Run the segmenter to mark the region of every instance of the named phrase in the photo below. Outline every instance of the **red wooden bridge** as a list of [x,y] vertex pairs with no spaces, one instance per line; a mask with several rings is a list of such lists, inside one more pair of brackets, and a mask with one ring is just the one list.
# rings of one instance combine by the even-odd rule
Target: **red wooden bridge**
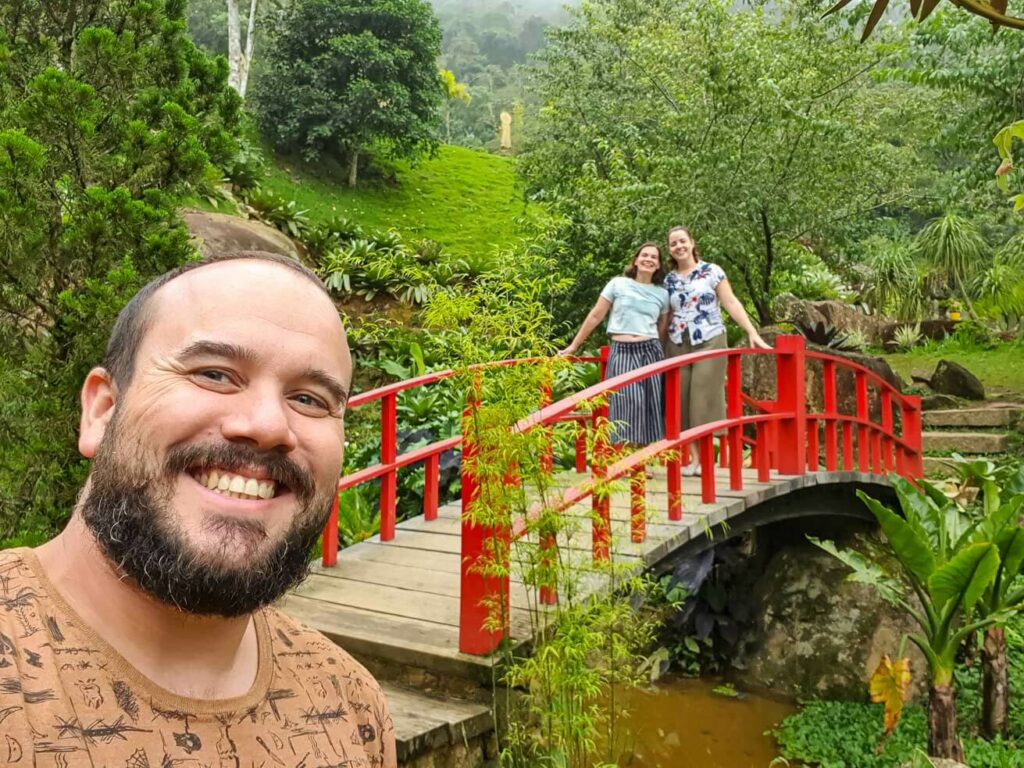
[[[578,425],[575,471],[552,475],[559,492],[554,509],[577,522],[565,535],[541,537],[540,546],[553,556],[558,549],[570,560],[615,558],[645,570],[728,523],[732,527],[767,501],[814,487],[852,488],[886,484],[889,472],[913,479],[922,475],[920,398],[904,395],[872,371],[844,358],[806,349],[801,336],[780,336],[773,350],[744,348],[709,351],[672,358],[612,379],[603,379],[606,357],[573,359],[601,365],[601,382],[567,397],[543,406],[513,427],[516,431],[546,430],[569,419]],[[537,628],[536,616],[559,598],[550,587],[527,586],[514,574],[496,576],[482,567],[494,540],[514,542],[530,539],[525,520],[512,520],[504,531],[476,523],[472,511],[479,492],[473,442],[459,435],[398,454],[398,395],[405,391],[430,385],[456,374],[444,370],[353,396],[350,409],[380,401],[381,460],[340,479],[339,491],[372,481],[380,481],[380,534],[338,552],[338,501],[323,533],[323,564],[282,604],[285,610],[318,629],[361,658],[480,680],[489,680],[494,659],[490,654],[506,636],[516,643],[530,643]],[[624,453],[593,438],[608,415],[606,406],[587,407],[626,385],[653,376],[665,377],[665,437],[656,443]],[[727,418],[683,431],[679,392],[682,368],[713,357],[727,357]],[[422,516],[396,521],[398,472],[422,464],[426,468]],[[440,455],[457,447],[463,452],[461,500],[443,506],[439,497]],[[774,399],[759,399],[743,387],[744,366],[775,376]],[[682,475],[691,444],[699,447],[699,471],[692,477]],[[479,366],[481,376],[492,366],[533,365],[537,360],[511,360]],[[504,626],[487,625],[496,601],[503,607]],[[604,494],[608,482],[620,478],[628,489]],[[808,409],[808,389],[814,390],[819,409]],[[840,390],[854,393],[841,410]],[[550,452],[539,461],[553,472]],[[599,579],[590,581],[590,590],[604,588]]]

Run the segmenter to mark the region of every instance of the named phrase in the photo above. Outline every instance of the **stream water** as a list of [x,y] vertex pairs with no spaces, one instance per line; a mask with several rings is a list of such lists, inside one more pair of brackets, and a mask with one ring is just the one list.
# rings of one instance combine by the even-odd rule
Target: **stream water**
[[659,681],[656,688],[631,694],[625,705],[628,715],[625,755],[619,765],[649,768],[766,768],[777,754],[774,738],[764,734],[797,709],[794,704],[765,696],[743,693],[732,695],[715,692],[718,682],[683,678],[670,678]]

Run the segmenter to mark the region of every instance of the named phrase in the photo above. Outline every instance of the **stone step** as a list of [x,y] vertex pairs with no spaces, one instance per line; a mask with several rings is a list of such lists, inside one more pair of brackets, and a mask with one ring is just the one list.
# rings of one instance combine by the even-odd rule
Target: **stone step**
[[[936,479],[955,477],[957,473],[955,468],[955,464],[947,457],[935,456],[923,456],[923,471],[925,476],[929,478]],[[966,459],[984,459],[993,460],[992,456],[965,456]]]
[[949,431],[922,433],[922,449],[927,452],[938,452],[955,451],[962,454],[988,454],[1006,452],[1009,448],[1010,442],[1008,434],[975,432]]
[[[496,746],[493,742],[493,720],[489,708],[483,705],[457,699],[426,695],[410,688],[386,682],[381,684],[388,701],[395,729],[398,764],[406,764],[421,756],[432,755],[430,765],[455,764],[455,755],[469,753],[478,760],[493,758]],[[466,764],[483,764],[473,761]]]
[[958,427],[971,429],[976,428],[1009,427],[1019,422],[1021,412],[1017,409],[1007,408],[978,408],[974,409],[960,409],[927,411],[922,414],[923,426],[928,427]]

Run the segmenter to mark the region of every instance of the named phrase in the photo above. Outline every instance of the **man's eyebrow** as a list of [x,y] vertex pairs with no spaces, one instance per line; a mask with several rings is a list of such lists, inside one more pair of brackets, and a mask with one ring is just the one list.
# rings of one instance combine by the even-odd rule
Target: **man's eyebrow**
[[338,379],[321,369],[313,368],[309,368],[303,373],[303,378],[310,380],[327,390],[334,399],[340,406],[344,406],[347,402],[349,398],[349,391]]
[[185,359],[203,356],[212,356],[236,360],[257,361],[260,356],[253,350],[236,344],[206,340],[201,340],[192,343],[187,346],[176,356],[180,359]]
[[[177,356],[180,360],[186,360],[190,358],[206,356],[219,357],[232,360],[241,360],[255,362],[259,361],[259,354],[250,348],[231,343],[201,340],[190,344],[181,351]],[[349,391],[337,378],[319,368],[308,368],[300,377],[317,384],[325,389],[340,406],[344,406],[349,398]]]

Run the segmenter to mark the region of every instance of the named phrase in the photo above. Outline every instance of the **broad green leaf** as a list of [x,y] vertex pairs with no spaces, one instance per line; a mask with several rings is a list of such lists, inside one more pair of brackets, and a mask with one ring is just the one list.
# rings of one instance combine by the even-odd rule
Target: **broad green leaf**
[[893,486],[898,498],[906,521],[928,541],[933,549],[938,549],[940,544],[940,522],[938,512],[934,504],[930,503],[929,498],[919,489],[902,477],[895,476],[893,480]]
[[849,576],[848,580],[873,586],[886,601],[895,604],[905,597],[902,585],[888,574],[877,564],[869,561],[861,554],[852,550],[839,550],[832,541],[819,539],[808,536],[810,542],[832,555],[852,569],[853,573]]
[[991,543],[979,543],[970,545],[959,552],[945,564],[936,570],[928,580],[928,591],[937,610],[941,611],[952,601],[960,602],[965,610],[971,610],[986,588],[994,579],[999,566],[999,557],[997,548]]
[[857,494],[873,513],[881,526],[895,554],[910,574],[924,585],[936,568],[935,558],[927,540],[906,521],[887,507],[858,489]]
[[1018,578],[1024,565],[1024,528],[1019,526],[1011,529],[1003,531],[996,543],[999,551],[1003,569],[1002,577],[1003,591],[1009,588],[1016,578]]

